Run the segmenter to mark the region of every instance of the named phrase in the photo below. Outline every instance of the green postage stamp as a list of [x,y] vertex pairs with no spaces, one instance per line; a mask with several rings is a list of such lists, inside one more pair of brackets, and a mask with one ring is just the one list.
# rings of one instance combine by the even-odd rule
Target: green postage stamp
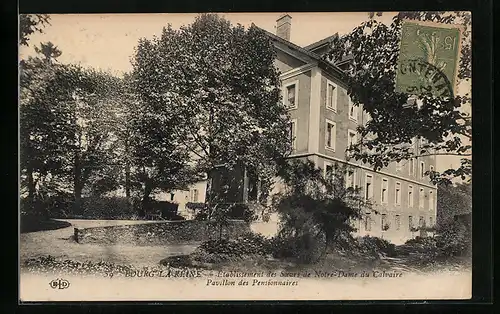
[[437,97],[451,97],[455,94],[459,59],[460,58],[461,26],[452,24],[431,23],[427,22],[405,20],[402,25],[400,49],[400,53],[397,65],[396,84],[396,92],[407,93],[413,95],[431,95]]

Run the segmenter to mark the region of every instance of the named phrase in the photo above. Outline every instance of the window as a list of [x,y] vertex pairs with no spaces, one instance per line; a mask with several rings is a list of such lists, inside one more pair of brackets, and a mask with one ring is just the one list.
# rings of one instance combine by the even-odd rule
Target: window
[[413,218],[414,217],[410,216],[408,218],[408,223],[409,231],[412,231],[413,225]]
[[401,171],[402,169],[402,161],[398,161],[397,163],[396,161],[396,171]]
[[431,228],[434,224],[434,220],[432,216],[430,217],[429,218],[429,225]]
[[336,111],[337,107],[337,85],[331,82],[332,81],[327,81],[327,90],[326,107],[331,110]]
[[289,124],[289,138],[291,142],[292,148],[295,152],[296,148],[296,129],[297,123],[296,119],[293,119]]
[[423,216],[420,216],[419,219],[419,227],[425,227],[425,220]]
[[355,185],[356,173],[354,169],[349,169],[346,174],[346,187],[349,188],[355,188]]
[[395,215],[395,228],[396,230],[400,230],[401,224],[401,222],[400,215]]
[[325,178],[332,178],[335,172],[334,166],[332,164],[328,163],[325,162],[324,174]]
[[298,104],[298,81],[295,81],[295,82],[285,85],[285,104],[288,109],[293,109],[297,108]]
[[387,218],[387,215],[386,214],[382,214],[381,219],[381,227],[382,231],[386,231]]
[[424,189],[422,188],[420,188],[419,191],[419,208],[424,208],[424,197],[425,197],[424,193]]
[[352,130],[348,130],[348,148],[356,144],[357,140],[357,134],[356,132]]
[[397,205],[401,205],[401,184],[400,182],[396,182],[395,189],[395,204]]
[[366,176],[365,183],[365,199],[368,200],[372,198],[373,196],[373,179],[372,175],[367,174]]
[[335,150],[336,136],[336,126],[334,122],[327,120],[326,125],[326,136],[325,140],[326,144],[325,143],[326,148],[331,150]]
[[191,201],[196,203],[197,201],[198,203],[198,190],[196,189],[192,189],[191,192]]
[[424,162],[420,162],[420,177],[423,178],[425,177],[425,166]]
[[409,173],[410,175],[414,175],[415,171],[415,159],[413,158],[411,158],[409,162],[410,162],[409,167]]
[[429,210],[434,210],[434,195],[433,191],[430,190],[429,193]]
[[388,201],[388,180],[386,179],[382,179],[381,196],[381,202],[383,203],[387,203]]
[[170,193],[170,200],[173,201],[174,199],[175,194],[174,193]]
[[365,231],[371,231],[371,218],[369,213],[368,213],[365,215],[364,224]]
[[355,106],[350,98],[349,99],[349,118],[352,120],[357,121],[357,106]]
[[429,175],[431,183],[432,183],[432,175],[434,171],[434,166],[430,165],[432,166],[429,166],[429,173],[430,173]]
[[414,205],[414,199],[413,190],[413,186],[409,186],[408,189],[408,205],[409,207],[413,207]]

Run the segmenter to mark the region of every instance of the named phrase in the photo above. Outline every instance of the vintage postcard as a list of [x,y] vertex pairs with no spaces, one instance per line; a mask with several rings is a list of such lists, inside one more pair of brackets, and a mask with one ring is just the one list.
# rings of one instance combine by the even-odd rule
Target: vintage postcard
[[471,46],[471,12],[225,13],[179,14],[20,14],[19,19],[19,133],[20,301],[144,301],[269,300],[403,300],[470,299],[472,295],[471,224],[472,201]]

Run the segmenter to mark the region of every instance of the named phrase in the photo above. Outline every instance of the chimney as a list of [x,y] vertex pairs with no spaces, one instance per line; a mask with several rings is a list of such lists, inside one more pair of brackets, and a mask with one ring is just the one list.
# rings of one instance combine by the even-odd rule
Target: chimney
[[291,26],[291,16],[287,14],[286,14],[277,19],[276,30],[276,35],[288,41],[290,41]]

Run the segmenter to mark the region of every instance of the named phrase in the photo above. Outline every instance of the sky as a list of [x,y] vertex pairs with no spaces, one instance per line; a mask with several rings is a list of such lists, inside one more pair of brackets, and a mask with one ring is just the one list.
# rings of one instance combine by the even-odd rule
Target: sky
[[[35,55],[34,46],[42,42],[50,41],[62,51],[62,55],[57,59],[63,63],[78,63],[82,65],[104,70],[119,76],[132,69],[130,59],[140,38],[151,38],[156,35],[160,35],[163,27],[171,24],[174,29],[192,23],[197,14],[60,14],[50,15],[50,25],[44,28],[43,33],[32,34],[29,39],[29,47],[22,46],[19,53],[21,57]],[[367,12],[301,13],[290,13],[292,18],[291,33],[291,41],[300,46],[305,46],[337,33],[341,35],[348,33],[362,22],[367,20],[368,16]],[[252,23],[274,34],[276,21],[283,13],[261,13],[219,13],[234,25],[241,24],[248,28]],[[459,165],[459,158],[438,156],[436,160],[436,170],[440,171]],[[380,17],[375,17],[379,22],[390,24],[395,12],[386,12]]]

